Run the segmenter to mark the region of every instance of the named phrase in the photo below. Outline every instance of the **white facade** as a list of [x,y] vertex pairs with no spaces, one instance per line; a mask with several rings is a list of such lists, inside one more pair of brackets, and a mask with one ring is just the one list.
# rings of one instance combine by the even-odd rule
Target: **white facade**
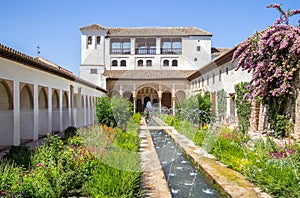
[[99,25],[95,24],[81,28],[81,56],[80,77],[89,81],[101,87],[105,88],[105,76],[101,76],[105,70],[167,70],[171,69],[176,70],[196,70],[208,63],[211,59],[211,34],[198,28],[162,28],[158,27],[148,28],[105,28]]
[[47,64],[20,53],[2,45],[0,47],[1,55],[5,54],[5,57],[0,56],[0,127],[0,146],[18,145],[26,141],[37,140],[39,137],[55,131],[60,132],[70,126],[80,127],[95,123],[95,108],[94,103],[97,97],[104,96],[106,91],[99,88],[74,76],[73,74],[61,68],[57,68],[52,65]]

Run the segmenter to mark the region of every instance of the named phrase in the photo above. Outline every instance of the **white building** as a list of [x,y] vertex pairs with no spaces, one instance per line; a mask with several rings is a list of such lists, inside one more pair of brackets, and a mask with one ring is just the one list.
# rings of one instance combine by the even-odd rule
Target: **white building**
[[89,82],[79,78],[69,71],[46,60],[39,57],[35,58],[28,56],[15,50],[0,44],[0,138],[0,148],[12,145],[18,145],[25,142],[38,140],[40,137],[53,132],[61,132],[69,126],[79,127],[95,123],[95,110],[94,103],[97,97],[105,96],[107,91]]
[[176,103],[189,96],[189,83],[186,78],[197,69],[209,63],[211,59],[211,40],[212,34],[197,27],[148,27],[126,28],[107,28],[97,24],[92,25],[81,28],[81,54],[80,77],[89,81],[108,90],[109,95],[120,95],[129,98],[135,105],[136,111],[143,111],[147,102],[158,103],[159,106],[163,105],[169,108],[174,107]]

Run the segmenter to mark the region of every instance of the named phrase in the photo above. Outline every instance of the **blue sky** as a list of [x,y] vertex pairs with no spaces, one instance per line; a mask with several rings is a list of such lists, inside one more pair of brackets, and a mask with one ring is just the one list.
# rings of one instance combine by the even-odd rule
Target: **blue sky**
[[[272,24],[279,16],[278,10],[272,9],[267,9],[266,6],[272,3],[281,3],[284,9],[295,9],[300,8],[300,0],[229,0],[217,0],[213,1],[203,0],[129,0],[41,0],[1,0],[0,25],[0,43],[6,45],[31,56],[37,56],[37,44],[41,49],[41,56],[71,71],[77,75],[79,74],[80,56],[80,33],[79,28],[90,24],[97,23],[107,27],[129,27],[152,26],[165,26],[169,27],[176,26],[193,26],[201,28],[212,33],[212,46],[217,47],[232,47],[248,37],[257,30],[261,30]],[[295,24],[300,17],[299,15],[292,18],[292,24]]]

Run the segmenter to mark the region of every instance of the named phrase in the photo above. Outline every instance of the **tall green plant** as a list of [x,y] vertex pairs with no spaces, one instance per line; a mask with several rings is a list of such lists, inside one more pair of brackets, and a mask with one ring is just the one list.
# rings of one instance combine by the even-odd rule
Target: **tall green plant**
[[235,87],[234,86],[236,94],[235,98],[235,102],[237,110],[238,122],[239,127],[241,131],[241,132],[245,133],[248,131],[250,124],[250,113],[251,105],[249,101],[244,99],[245,95],[250,91],[246,87],[250,84],[247,82],[243,82],[236,84]]
[[199,94],[197,95],[199,110],[201,110],[199,116],[199,124],[203,126],[211,121],[211,105],[212,105],[210,96],[210,92],[207,91],[206,93],[205,91],[203,95]]
[[115,126],[116,124],[115,120],[114,119],[111,104],[111,99],[107,96],[105,97],[99,97],[96,103],[96,116],[99,123],[104,125],[111,126]]

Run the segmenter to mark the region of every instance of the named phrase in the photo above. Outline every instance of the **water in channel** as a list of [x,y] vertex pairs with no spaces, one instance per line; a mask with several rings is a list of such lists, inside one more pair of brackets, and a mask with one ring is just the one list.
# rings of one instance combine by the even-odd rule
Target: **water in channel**
[[177,198],[188,198],[197,197],[210,198],[221,197],[219,193],[210,185],[205,181],[203,177],[192,164],[183,154],[181,150],[178,147],[165,132],[161,131],[157,131],[153,130],[151,133],[152,138],[166,178],[172,193],[172,197]]

